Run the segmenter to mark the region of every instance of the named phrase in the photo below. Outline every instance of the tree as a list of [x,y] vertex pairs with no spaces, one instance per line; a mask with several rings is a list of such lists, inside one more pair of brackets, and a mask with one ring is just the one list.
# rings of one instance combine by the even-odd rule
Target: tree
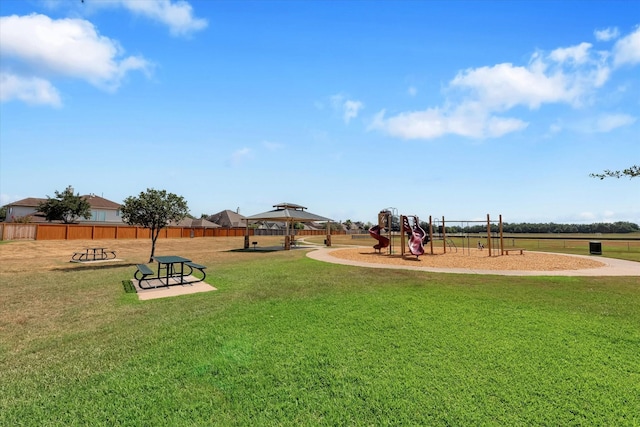
[[640,166],[634,165],[629,168],[625,169],[621,171],[616,171],[606,170],[602,173],[598,174],[592,173],[588,176],[595,178],[598,178],[602,180],[609,177],[620,178],[627,175],[630,179],[636,177],[640,176]]
[[124,204],[121,210],[123,221],[130,225],[138,225],[150,229],[151,233],[152,245],[149,262],[152,262],[155,251],[155,246],[160,230],[164,228],[172,221],[179,221],[185,218],[188,214],[188,207],[186,202],[183,197],[168,193],[164,190],[147,189],[146,192],[141,192],[138,197],[130,196],[124,200]]
[[60,220],[66,224],[74,223],[80,218],[91,219],[91,207],[88,201],[78,194],[74,195],[72,186],[69,186],[62,192],[55,191],[56,198],[51,198],[47,195],[47,200],[38,204],[37,211],[43,213],[48,221]]

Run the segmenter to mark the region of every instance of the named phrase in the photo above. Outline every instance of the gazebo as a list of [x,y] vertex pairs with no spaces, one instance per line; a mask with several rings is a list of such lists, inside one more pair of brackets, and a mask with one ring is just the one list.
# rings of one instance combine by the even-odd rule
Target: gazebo
[[293,203],[280,203],[272,206],[276,209],[269,211],[246,217],[246,231],[244,244],[245,249],[249,248],[249,223],[259,221],[284,222],[286,231],[284,246],[285,250],[290,250],[292,235],[290,235],[290,229],[292,233],[294,229],[294,223],[299,222],[303,223],[308,222],[327,222],[327,245],[331,246],[330,237],[330,225],[331,219],[306,211],[307,208]]

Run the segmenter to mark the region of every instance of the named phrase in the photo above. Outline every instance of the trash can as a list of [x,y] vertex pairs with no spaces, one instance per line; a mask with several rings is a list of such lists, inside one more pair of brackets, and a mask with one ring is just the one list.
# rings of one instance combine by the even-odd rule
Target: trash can
[[600,241],[590,241],[589,244],[589,251],[591,255],[602,255],[602,245]]

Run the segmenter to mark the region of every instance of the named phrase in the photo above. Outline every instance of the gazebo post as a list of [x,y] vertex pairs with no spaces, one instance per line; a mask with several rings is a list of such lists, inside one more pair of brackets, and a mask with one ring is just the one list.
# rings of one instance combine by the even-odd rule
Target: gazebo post
[[286,250],[290,250],[290,245],[289,226],[289,221],[285,221],[285,230],[284,249]]
[[245,218],[246,228],[244,239],[244,249],[248,249],[249,247],[249,223]]
[[327,221],[327,234],[326,238],[325,243],[327,247],[331,247],[331,232],[330,221]]

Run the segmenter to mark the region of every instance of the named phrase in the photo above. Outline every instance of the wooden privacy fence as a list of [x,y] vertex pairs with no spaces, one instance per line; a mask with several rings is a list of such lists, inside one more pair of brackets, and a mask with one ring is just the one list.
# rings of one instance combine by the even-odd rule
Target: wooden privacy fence
[[[48,223],[38,224],[4,223],[0,223],[0,235],[2,240],[78,240],[83,239],[88,240],[111,239],[150,239],[150,230],[142,227],[120,225],[59,224],[52,224]],[[235,228],[201,228],[167,227],[160,231],[159,238],[221,237],[229,237],[244,236],[247,229],[243,227]],[[253,236],[253,230],[249,228],[249,234]]]

